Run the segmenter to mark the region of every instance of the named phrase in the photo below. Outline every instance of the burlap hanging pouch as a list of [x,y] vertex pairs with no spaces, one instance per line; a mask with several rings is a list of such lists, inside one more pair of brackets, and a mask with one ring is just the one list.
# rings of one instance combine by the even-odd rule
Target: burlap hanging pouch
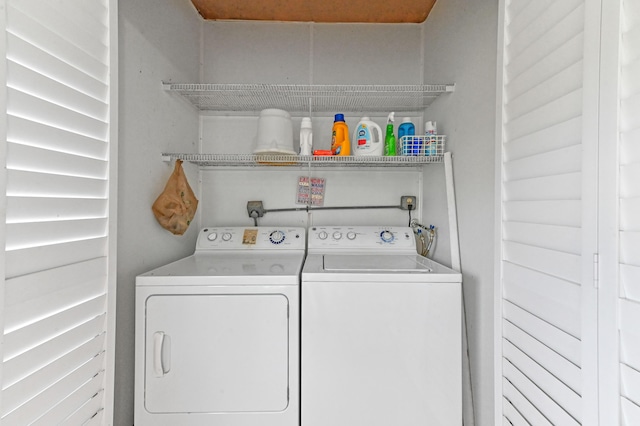
[[188,182],[182,167],[182,160],[176,160],[174,171],[170,177],[163,191],[153,204],[152,210],[157,220],[161,226],[176,235],[182,235],[186,232],[196,213],[198,202]]

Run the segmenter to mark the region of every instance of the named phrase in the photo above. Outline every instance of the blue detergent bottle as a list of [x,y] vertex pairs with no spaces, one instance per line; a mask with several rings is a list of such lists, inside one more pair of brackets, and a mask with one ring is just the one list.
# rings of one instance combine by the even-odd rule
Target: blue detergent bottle
[[405,136],[415,136],[415,127],[412,122],[410,117],[404,117],[403,120],[398,129],[398,137],[400,141],[402,155],[416,155],[414,152],[416,148],[414,138],[410,138],[401,139]]

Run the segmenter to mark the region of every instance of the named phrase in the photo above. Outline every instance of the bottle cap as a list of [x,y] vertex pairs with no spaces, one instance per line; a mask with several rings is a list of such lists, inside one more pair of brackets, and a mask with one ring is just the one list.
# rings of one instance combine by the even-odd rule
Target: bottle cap
[[402,123],[412,123],[411,118],[409,117],[404,117]]
[[338,122],[340,121],[344,122],[344,114],[335,114],[335,117],[334,122]]
[[301,122],[301,129],[306,129],[304,128],[311,129],[312,127],[311,117],[304,117]]

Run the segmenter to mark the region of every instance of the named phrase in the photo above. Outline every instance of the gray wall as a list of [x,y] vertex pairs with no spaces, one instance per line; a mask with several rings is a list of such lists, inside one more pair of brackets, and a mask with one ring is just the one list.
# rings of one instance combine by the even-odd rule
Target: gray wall
[[[494,425],[494,360],[493,345],[494,279],[495,131],[498,1],[448,0],[437,2],[426,22],[425,31],[425,80],[456,82],[456,91],[450,96],[440,98],[425,112],[426,120],[437,119],[439,130],[448,135],[447,147],[453,154],[454,179],[456,192],[464,292],[467,312],[472,378],[477,425]],[[434,217],[439,223],[444,211],[426,206],[425,217]],[[425,181],[437,182],[443,175],[436,170],[425,170]]]
[[[135,276],[150,269],[193,252],[197,227],[193,225],[183,237],[176,237],[158,225],[151,211],[151,205],[162,190],[172,171],[172,167],[159,160],[162,151],[196,152],[198,137],[198,118],[194,109],[161,90],[161,81],[166,80],[194,82],[199,80],[200,20],[190,1],[180,0],[126,0],[119,2],[119,74],[119,129],[118,264],[115,399],[115,425],[133,425],[134,371],[134,300]],[[197,171],[193,166],[184,165],[194,191],[198,188]]]
[[[418,24],[328,24],[264,22],[206,22],[203,27],[203,81],[220,83],[333,84],[420,84],[422,80],[422,26]],[[266,208],[294,208],[298,177],[310,173],[303,169],[276,169],[230,170],[207,170],[202,172],[203,203],[202,212],[207,224],[228,225],[250,225],[254,222],[246,215],[246,202],[253,199],[263,199]],[[386,205],[399,204],[401,195],[419,195],[423,173],[419,171],[337,169],[312,170],[311,175],[326,178],[325,206],[368,205]],[[257,128],[257,116],[246,115],[238,117],[223,115],[202,115],[202,152],[229,153],[251,153],[255,147],[254,139]],[[408,212],[388,209],[384,210],[353,210],[268,214],[259,221],[261,225],[289,225],[304,226],[328,224],[403,225],[408,224]],[[330,149],[333,114],[313,114],[313,149]],[[350,112],[344,114],[351,134],[364,113]],[[301,116],[293,116],[295,151],[297,147]],[[370,117],[384,129],[387,111]],[[420,114],[413,117],[418,128],[423,128]],[[402,115],[396,116],[396,131]],[[420,215],[420,209],[413,214]]]

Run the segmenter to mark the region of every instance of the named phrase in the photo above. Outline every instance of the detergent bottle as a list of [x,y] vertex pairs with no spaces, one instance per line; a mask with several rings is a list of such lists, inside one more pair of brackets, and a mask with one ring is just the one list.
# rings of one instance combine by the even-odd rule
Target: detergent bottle
[[384,156],[396,156],[396,139],[394,133],[394,112],[391,112],[388,117],[385,140],[384,151]]
[[[413,151],[416,142],[416,138],[412,138],[412,136],[415,136],[415,127],[412,122],[410,117],[405,117],[402,122],[399,126],[398,131],[398,138],[400,142],[401,150],[401,155],[415,155]],[[403,139],[406,135],[408,137]]]
[[353,136],[353,154],[356,156],[379,156],[383,155],[384,147],[381,127],[367,117],[362,117],[355,130]]
[[332,141],[331,150],[333,155],[342,156],[351,156],[350,148],[351,150],[348,127],[344,119],[344,114],[336,114],[334,120],[332,132]]
[[312,155],[312,123],[310,117],[304,117],[301,122],[300,137],[300,155]]
[[400,125],[398,129],[398,138],[400,138],[404,136],[414,136],[415,134],[415,127],[413,123],[412,122],[410,117],[405,117]]

